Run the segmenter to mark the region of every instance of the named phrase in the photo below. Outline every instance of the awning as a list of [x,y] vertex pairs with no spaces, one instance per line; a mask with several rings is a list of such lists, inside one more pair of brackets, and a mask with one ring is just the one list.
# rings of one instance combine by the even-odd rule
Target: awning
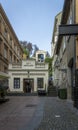
[[59,36],[74,35],[78,35],[78,24],[72,24],[66,25],[68,24],[65,25],[63,24],[59,26]]

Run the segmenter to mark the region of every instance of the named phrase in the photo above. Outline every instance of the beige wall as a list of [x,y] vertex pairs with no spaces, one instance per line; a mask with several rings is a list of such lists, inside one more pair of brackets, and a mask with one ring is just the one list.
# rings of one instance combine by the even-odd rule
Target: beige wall
[[[0,70],[1,72],[5,72],[6,68],[7,69],[6,73],[8,70],[8,64],[11,62],[18,62],[22,60],[22,56],[23,52],[21,45],[20,46],[19,41],[15,33],[14,32],[14,31],[6,15],[4,10],[3,9],[1,5],[0,6]],[[4,51],[5,53],[4,49],[6,45],[6,56],[5,58]],[[18,49],[16,50],[15,51],[15,47],[16,45]],[[11,53],[12,55],[12,61],[11,58]],[[18,56],[18,52],[19,50],[19,54]]]
[[78,0],[76,0],[76,23],[78,23]]

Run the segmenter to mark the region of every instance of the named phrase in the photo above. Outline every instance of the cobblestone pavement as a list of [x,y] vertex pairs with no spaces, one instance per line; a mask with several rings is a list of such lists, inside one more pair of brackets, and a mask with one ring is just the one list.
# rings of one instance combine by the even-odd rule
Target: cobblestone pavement
[[9,101],[3,104],[0,104],[0,130],[78,130],[78,110],[73,107],[71,102],[69,102],[66,100],[60,100],[59,98],[55,97],[49,97],[43,96],[45,97],[31,96],[13,96],[8,98],[10,98],[10,100]]
[[10,99],[8,102],[1,104],[0,105],[0,130],[34,130],[35,126],[37,126],[40,122],[43,114],[43,110],[44,106],[43,107],[45,100],[45,98],[43,98],[36,96],[9,96],[9,100]]
[[48,97],[47,99],[46,97],[46,100],[44,108],[43,118],[38,128],[34,130],[78,130],[78,110],[72,107],[74,106],[71,104],[72,103],[64,100],[61,100],[57,98]]

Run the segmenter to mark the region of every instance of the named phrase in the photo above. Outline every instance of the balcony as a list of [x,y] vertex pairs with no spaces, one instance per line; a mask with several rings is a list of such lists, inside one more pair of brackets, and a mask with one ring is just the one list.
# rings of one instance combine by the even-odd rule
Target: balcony
[[9,77],[8,73],[5,73],[0,71],[0,79],[9,78]]

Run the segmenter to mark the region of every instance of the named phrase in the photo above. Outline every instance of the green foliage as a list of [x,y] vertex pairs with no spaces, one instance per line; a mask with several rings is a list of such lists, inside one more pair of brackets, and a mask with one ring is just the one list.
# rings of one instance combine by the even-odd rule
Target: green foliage
[[25,48],[23,48],[23,53],[27,55],[28,58],[29,56],[29,51]]
[[48,67],[49,75],[50,76],[52,76],[52,58],[51,57],[47,57],[45,60],[45,62],[49,64],[49,69]]
[[24,41],[20,41],[20,43],[22,46],[22,47],[26,49],[25,52],[26,50],[25,54],[27,51],[28,56],[31,56],[29,57],[34,56],[35,56],[36,51],[39,50],[39,49],[36,44],[32,44],[31,42]]

